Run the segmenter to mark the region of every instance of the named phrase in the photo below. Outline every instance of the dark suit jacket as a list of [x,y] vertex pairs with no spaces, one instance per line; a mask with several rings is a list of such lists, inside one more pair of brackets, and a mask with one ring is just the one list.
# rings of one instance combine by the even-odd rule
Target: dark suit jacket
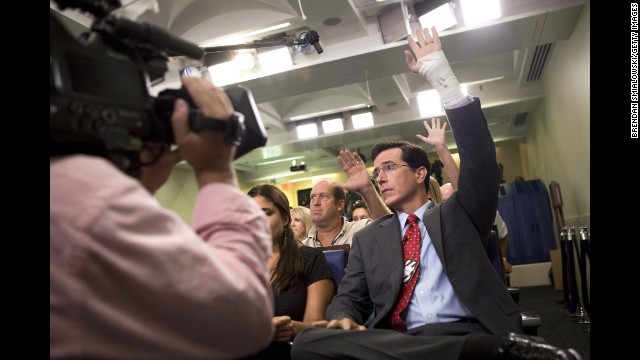
[[[518,307],[496,274],[488,258],[485,246],[496,214],[499,183],[499,174],[494,144],[477,97],[473,103],[461,108],[445,111],[458,146],[461,164],[458,189],[446,202],[427,211],[422,219],[455,292],[480,323],[492,333],[498,335],[505,335],[512,331],[522,333],[521,319]],[[388,328],[389,317],[401,287],[403,271],[403,260],[401,240],[401,231],[397,214],[381,217],[354,235],[346,273],[332,302],[327,311],[327,320],[349,318],[362,325],[371,313],[375,314],[369,328]]]

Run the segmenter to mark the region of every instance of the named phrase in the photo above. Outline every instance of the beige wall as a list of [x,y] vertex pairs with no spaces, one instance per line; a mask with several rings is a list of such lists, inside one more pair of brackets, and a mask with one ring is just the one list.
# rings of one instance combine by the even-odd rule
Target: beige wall
[[[516,176],[524,176],[527,180],[529,177],[528,165],[526,144],[524,139],[512,139],[496,143],[496,153],[497,161],[503,165],[504,169],[503,177],[508,182],[512,182]],[[437,158],[437,154],[434,151],[429,154],[429,160],[433,162]],[[453,160],[459,165],[460,163],[459,157],[456,152],[452,152]],[[451,182],[445,170],[443,173],[443,183]]]
[[198,190],[198,186],[192,171],[176,167],[172,172],[168,181],[156,192],[155,196],[159,203],[165,207],[174,211],[187,223],[191,224],[191,219],[196,197]]
[[527,157],[526,147],[522,146],[524,143],[524,139],[514,139],[506,141],[500,142],[496,144],[496,153],[497,161],[503,165],[504,169],[503,178],[508,182],[512,182],[516,176],[522,176],[526,179],[530,179],[529,173],[525,165],[522,160]]
[[563,203],[563,212],[567,225],[579,226],[584,225],[589,226],[590,212],[590,1],[586,1],[574,32],[569,39],[556,44],[543,78],[544,100],[531,122],[527,123],[527,150],[529,157],[529,169],[532,178],[541,178],[547,186],[552,181],[559,182]]
[[[158,202],[164,207],[174,211],[187,223],[191,223],[193,209],[198,191],[198,187],[193,172],[183,168],[178,167],[173,170],[168,181],[156,192],[155,196]],[[348,179],[344,173],[336,173],[314,177],[308,180],[278,184],[274,184],[284,191],[288,198],[292,208],[298,205],[297,191],[304,189],[311,188],[315,182],[323,178],[331,178],[339,182],[343,182]],[[239,184],[240,190],[245,193],[258,183],[249,183],[247,184]]]
[[[185,222],[190,223],[197,192],[197,184],[191,171],[181,168],[175,168],[166,184],[157,191],[156,198],[160,204],[167,208],[177,212]],[[496,144],[497,159],[504,165],[504,177],[509,183],[516,176],[521,175],[528,179],[528,174],[521,159],[527,155],[522,155],[522,151],[526,151],[522,139],[502,141]],[[337,181],[347,181],[345,173],[332,173],[302,181],[275,184],[284,191],[290,202],[290,206],[295,207],[298,203],[297,190],[311,188],[316,181],[323,178],[331,178]],[[240,190],[246,193],[256,183],[240,184]],[[437,155],[433,151],[429,156],[430,161],[434,161]],[[443,172],[444,183],[450,181],[447,174]],[[454,160],[459,164],[457,153],[453,153]],[[369,172],[373,171],[370,167]]]
[[[539,108],[527,122],[526,138],[501,142],[496,144],[498,161],[504,165],[504,178],[510,183],[516,176],[521,175],[528,179],[541,179],[547,187],[551,181],[557,181],[560,185],[564,205],[563,210],[567,225],[589,225],[590,205],[590,4],[587,0],[575,30],[569,39],[556,43],[543,79],[545,99]],[[197,187],[192,172],[182,169],[175,169],[169,180],[157,193],[156,197],[162,205],[176,212],[189,224],[197,192]],[[293,183],[277,184],[288,195],[291,206],[297,206],[297,190],[311,187],[318,178]],[[344,181],[344,174],[328,174],[339,181]],[[254,184],[240,184],[241,190],[245,192]],[[428,153],[431,161],[435,160],[435,153]],[[445,182],[449,181],[445,173]]]

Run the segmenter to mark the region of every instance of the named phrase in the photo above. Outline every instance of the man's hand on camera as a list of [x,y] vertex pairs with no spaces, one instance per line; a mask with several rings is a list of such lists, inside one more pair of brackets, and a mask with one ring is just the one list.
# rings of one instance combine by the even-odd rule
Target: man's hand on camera
[[[194,169],[200,187],[212,182],[224,182],[237,186],[235,172],[232,163],[235,147],[226,142],[222,132],[209,130],[204,130],[197,133],[190,130],[188,118],[189,112],[189,106],[183,99],[177,99],[171,119],[176,142],[181,155]],[[192,77],[185,77],[181,80],[194,102],[205,116],[220,119],[229,119],[234,110],[230,100],[225,93],[206,80]]]

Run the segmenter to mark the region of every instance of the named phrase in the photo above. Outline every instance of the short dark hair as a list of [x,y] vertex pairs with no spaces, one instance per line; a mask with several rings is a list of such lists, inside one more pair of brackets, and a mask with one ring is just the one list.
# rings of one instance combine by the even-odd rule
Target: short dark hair
[[368,209],[364,201],[362,200],[357,200],[352,207],[352,211],[359,208],[363,208],[368,211]]
[[[407,141],[400,140],[398,141],[388,141],[375,144],[372,148],[370,154],[372,161],[374,161],[381,152],[395,148],[401,148],[402,153],[401,159],[408,164],[411,169],[415,170],[422,166],[424,166],[427,170],[427,176],[430,176],[431,165],[424,149],[417,145]],[[426,181],[427,187],[428,185],[428,181]]]
[[334,180],[331,185],[332,185],[332,195],[334,198],[336,204],[339,200],[344,200],[346,205],[347,200],[346,191],[341,187],[337,185]]

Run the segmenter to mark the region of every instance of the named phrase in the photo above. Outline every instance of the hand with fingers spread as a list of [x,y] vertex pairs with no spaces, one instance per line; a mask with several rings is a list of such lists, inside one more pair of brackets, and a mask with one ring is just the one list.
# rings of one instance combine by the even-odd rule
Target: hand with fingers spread
[[443,52],[438,33],[435,27],[431,27],[431,32],[427,27],[423,30],[419,29],[416,32],[418,43],[411,37],[407,38],[411,51],[407,50],[404,51],[405,59],[411,71],[425,77],[438,93],[445,109],[451,109],[469,100],[463,93],[458,80],[452,70],[448,61]]
[[371,180],[366,168],[364,162],[356,152],[352,152],[348,150],[340,150],[338,158],[338,162],[348,177],[348,182],[338,184],[343,188],[350,191],[360,191],[366,187],[371,186]]
[[433,147],[434,149],[439,150],[446,147],[446,141],[445,130],[447,126],[446,122],[441,123],[440,118],[432,118],[430,127],[427,121],[423,121],[423,124],[428,134],[428,138],[420,134],[417,134],[416,137]]
[[[423,121],[423,124],[428,133],[428,137],[418,134],[416,135],[419,139],[433,147],[441,160],[448,175],[454,190],[456,190],[458,186],[459,168],[452,156],[446,145],[446,138],[445,131],[447,124],[446,122],[442,122],[442,126],[439,118],[432,118],[430,127],[427,121]],[[441,188],[441,192],[444,193],[443,186]]]
[[356,152],[352,152],[348,150],[340,150],[338,160],[342,168],[348,177],[347,182],[336,182],[336,185],[347,190],[357,192],[361,195],[370,213],[372,219],[376,219],[381,216],[391,213],[380,197],[372,182],[364,162]]
[[408,38],[409,45],[412,51],[406,50],[404,52],[405,58],[408,65],[412,72],[419,73],[422,63],[418,61],[430,54],[442,50],[440,39],[435,27],[432,27],[433,36],[426,27],[424,30],[419,29],[415,32],[418,39],[417,43],[410,35]]

